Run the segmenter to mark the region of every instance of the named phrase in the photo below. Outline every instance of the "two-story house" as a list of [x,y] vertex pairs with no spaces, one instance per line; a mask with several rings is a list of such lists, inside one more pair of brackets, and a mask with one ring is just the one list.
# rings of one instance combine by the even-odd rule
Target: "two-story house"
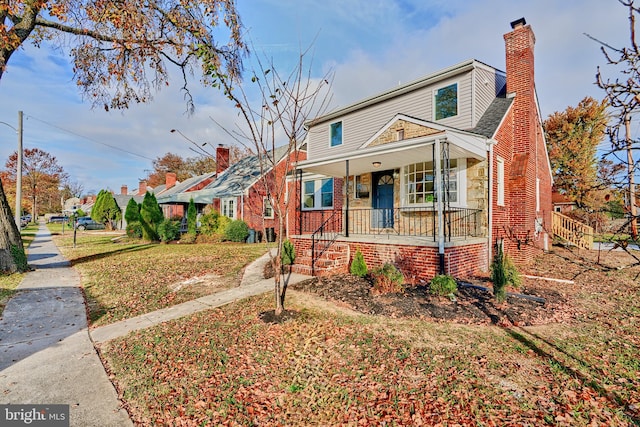
[[472,59],[308,121],[307,160],[300,162],[289,191],[297,196],[297,204],[290,209],[288,231],[298,253],[296,270],[316,274],[346,271],[356,249],[361,251],[370,267],[392,262],[412,281],[428,280],[439,272],[461,277],[488,270],[496,245],[500,245],[517,262],[523,263],[549,244],[552,178],[534,82],[534,34],[523,18],[512,23],[512,31],[504,35],[506,50],[506,72]]

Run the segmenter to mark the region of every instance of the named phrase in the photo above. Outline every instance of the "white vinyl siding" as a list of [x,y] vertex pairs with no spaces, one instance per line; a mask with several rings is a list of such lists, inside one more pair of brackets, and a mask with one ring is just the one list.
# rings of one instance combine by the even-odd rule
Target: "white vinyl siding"
[[[457,76],[453,79],[448,79],[378,103],[357,111],[349,113],[336,120],[322,122],[310,128],[308,135],[308,143],[307,160],[313,160],[355,151],[384,126],[398,112],[424,120],[433,121],[433,90],[454,83],[458,83],[458,115],[437,121],[441,124],[461,129],[469,129],[473,127],[472,112],[472,74],[470,70],[465,73]],[[330,139],[330,124],[341,120],[343,129],[348,129],[348,133],[343,133],[343,145],[331,147],[329,143]]]
[[474,71],[475,93],[474,103],[475,103],[473,112],[474,118],[474,122],[473,126],[475,127],[482,116],[493,101],[496,96],[506,83],[506,78],[504,74],[491,69],[481,68],[476,68]]

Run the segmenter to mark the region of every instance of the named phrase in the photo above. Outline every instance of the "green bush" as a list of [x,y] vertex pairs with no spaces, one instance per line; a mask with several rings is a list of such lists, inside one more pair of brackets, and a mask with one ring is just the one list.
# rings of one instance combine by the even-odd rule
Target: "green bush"
[[368,267],[360,250],[358,249],[354,255],[354,257],[350,267],[350,273],[355,276],[361,277],[365,277],[368,273]]
[[191,198],[188,206],[187,215],[187,224],[188,234],[196,235],[197,231],[197,210],[193,198]]
[[504,302],[506,299],[506,286],[510,284],[515,287],[519,287],[522,281],[521,277],[515,266],[508,256],[504,253],[501,245],[496,245],[496,251],[490,268],[491,270],[491,274],[490,278],[493,283],[494,296],[498,302]]
[[212,211],[212,212],[202,215],[200,219],[201,225],[200,230],[200,234],[208,236],[212,236],[219,233],[218,232],[220,214],[216,211]]
[[282,265],[293,265],[295,261],[296,255],[295,251],[295,247],[291,241],[287,239],[283,243],[281,258]]
[[142,238],[143,233],[142,228],[142,224],[138,221],[135,221],[128,223],[126,227],[126,235],[131,238],[135,238],[139,239]]
[[522,284],[522,278],[519,272],[513,262],[509,257],[505,255],[503,261],[506,275],[507,283],[515,288],[519,288]]
[[444,296],[449,296],[457,294],[457,284],[456,280],[452,277],[447,275],[436,275],[430,282],[429,287],[431,295]]
[[158,235],[161,242],[165,243],[174,240],[178,239],[180,235],[180,222],[167,219],[163,219],[158,226]]
[[[224,233],[225,239],[230,241],[237,242],[245,242],[249,234],[249,230],[248,226],[244,221],[240,220],[232,220],[226,227]],[[226,218],[225,216],[220,218]]]
[[373,294],[382,294],[403,292],[405,288],[404,287],[405,279],[402,273],[395,265],[386,262],[383,266],[373,270],[371,274],[373,278]]

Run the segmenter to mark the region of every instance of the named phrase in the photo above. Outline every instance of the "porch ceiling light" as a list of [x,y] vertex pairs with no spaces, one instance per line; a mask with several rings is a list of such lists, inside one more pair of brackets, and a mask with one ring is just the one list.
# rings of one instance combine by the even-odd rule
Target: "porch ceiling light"
[[373,167],[377,168],[381,166],[381,162],[377,161],[373,161],[375,162],[372,162]]

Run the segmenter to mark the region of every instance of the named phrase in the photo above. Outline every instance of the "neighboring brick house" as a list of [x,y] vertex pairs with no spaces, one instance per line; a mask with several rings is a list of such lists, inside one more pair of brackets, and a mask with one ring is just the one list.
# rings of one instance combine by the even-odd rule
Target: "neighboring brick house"
[[[210,205],[223,215],[233,219],[243,219],[249,227],[265,237],[274,238],[281,233],[280,224],[277,212],[285,212],[287,176],[291,173],[292,165],[297,162],[306,159],[306,153],[301,150],[290,150],[288,146],[283,146],[269,152],[246,157],[233,164],[217,162],[223,169],[219,170],[215,180],[200,190],[189,193],[182,193],[176,197],[186,200],[186,196],[192,197],[197,206],[202,207],[206,205]],[[225,154],[218,147],[217,155],[218,159]],[[287,226],[283,220],[282,227]],[[276,208],[276,202],[281,208]],[[286,235],[286,229],[281,234]]]
[[476,60],[469,60],[317,118],[308,123],[307,160],[300,162],[289,191],[298,197],[298,207],[289,211],[289,236],[297,249],[296,271],[318,274],[346,271],[355,251],[359,249],[371,268],[388,262],[397,265],[411,282],[426,281],[440,272],[460,277],[488,271],[494,249],[499,243],[516,262],[523,263],[550,244],[548,230],[551,223],[551,173],[534,83],[534,33],[522,18],[512,23],[512,31],[504,35],[506,50],[506,73]]
[[181,182],[177,181],[176,174],[169,171],[166,175],[165,183],[162,187],[162,191],[154,192],[157,201],[161,208],[165,218],[182,218],[186,216],[191,193],[202,189],[215,180],[217,172],[211,172],[193,177],[187,179]]
[[565,214],[572,211],[577,208],[576,202],[570,199],[565,195],[555,191],[552,194],[552,203],[554,211],[560,213]]

